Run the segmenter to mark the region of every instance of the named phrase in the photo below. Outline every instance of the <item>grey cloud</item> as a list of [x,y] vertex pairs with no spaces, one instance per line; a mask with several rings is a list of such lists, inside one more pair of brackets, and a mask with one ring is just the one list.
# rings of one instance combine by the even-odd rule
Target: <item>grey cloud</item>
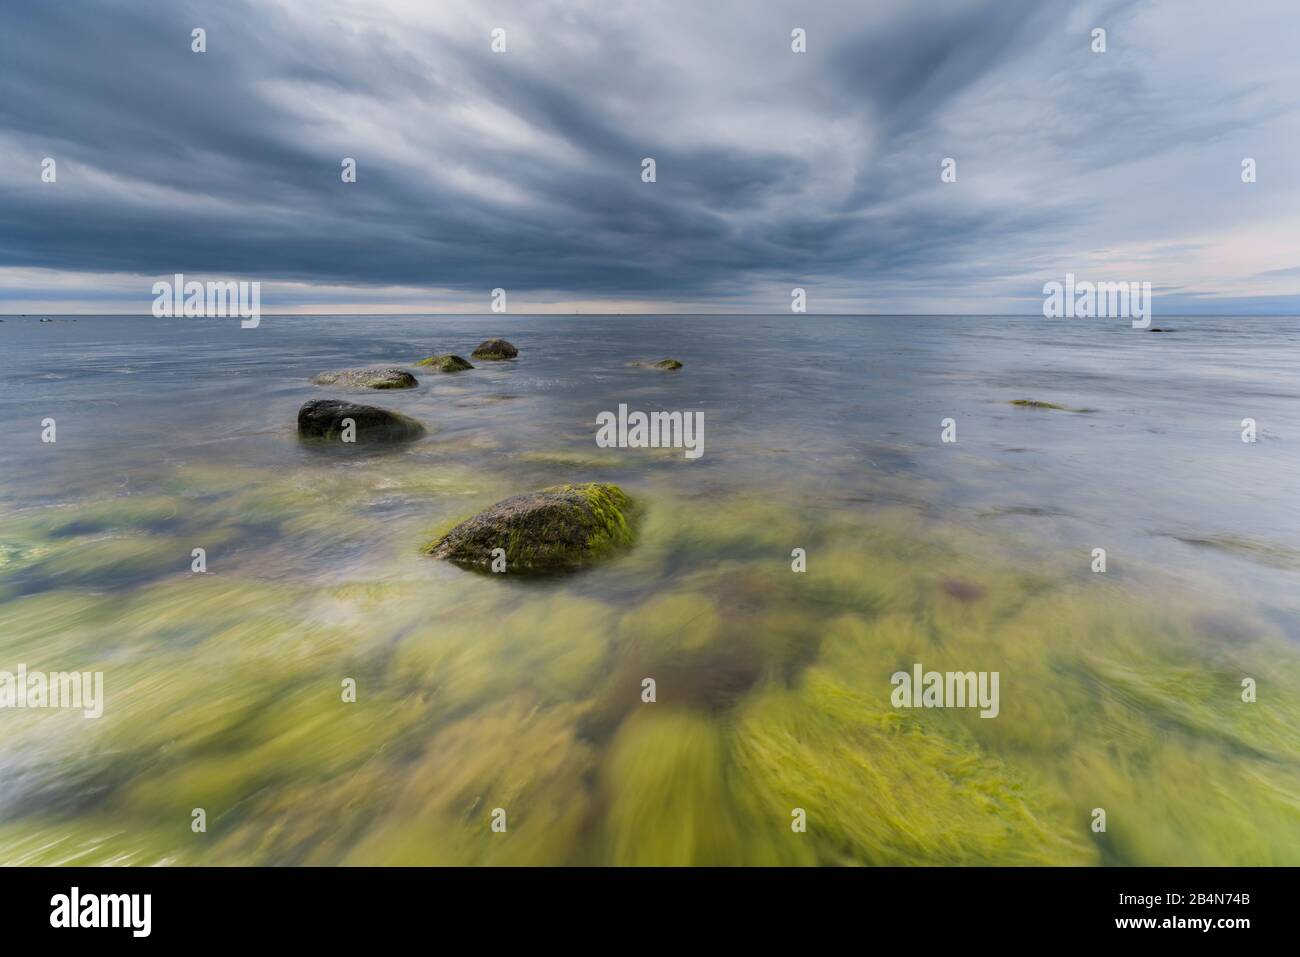
[[[6,4],[0,11],[0,152],[17,166],[0,186],[0,266],[163,275],[178,271],[377,287],[403,285],[481,292],[497,285],[571,296],[724,300],[766,283],[817,281],[867,295],[878,286],[1023,289],[1023,272],[1080,256],[1078,230],[1097,217],[1081,199],[1082,184],[1123,160],[1119,150],[1071,131],[1102,116],[1105,101],[1126,103],[1110,129],[1127,145],[1144,130],[1148,149],[1175,151],[1268,119],[1245,104],[1277,86],[1274,76],[1208,77],[1203,90],[1151,74],[1137,58],[1062,60],[1087,37],[1065,29],[1079,10],[1125,25],[1144,5],[977,0],[872,7],[851,3],[612,6],[594,3],[484,8],[449,4],[446,22],[415,17],[395,28],[403,11],[309,3],[282,8],[246,2]],[[505,17],[521,39],[506,56],[491,55],[481,23]],[[939,184],[937,159],[961,152],[962,191]],[[1018,98],[1034,97],[1055,122],[1027,124],[1015,110]],[[45,154],[61,162],[57,187],[32,185]],[[788,49],[789,28],[807,24],[811,49],[797,61]],[[197,24],[208,29],[209,53],[191,54],[188,31]],[[359,159],[359,183],[339,183],[342,155]],[[641,157],[656,158],[659,182],[640,182]],[[1053,162],[1073,178],[1066,184],[1032,172]],[[1014,202],[999,195],[1003,177],[1015,177]],[[1183,106],[1199,99],[1206,109],[1190,116]]]

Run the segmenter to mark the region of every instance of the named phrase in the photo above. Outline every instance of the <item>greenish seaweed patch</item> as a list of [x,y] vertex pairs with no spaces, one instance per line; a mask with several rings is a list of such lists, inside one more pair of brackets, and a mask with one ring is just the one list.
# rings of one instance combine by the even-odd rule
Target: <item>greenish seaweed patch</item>
[[[577,496],[609,541],[636,540],[596,581],[551,581],[548,587],[502,588],[492,575],[456,576],[413,553],[427,525],[531,487],[498,465],[480,470],[418,446],[408,456],[276,470],[214,460],[165,472],[167,494],[96,500],[54,508],[0,510],[0,659],[42,669],[105,670],[107,707],[100,722],[50,710],[6,712],[0,859],[13,863],[272,865],[403,864],[944,864],[1289,865],[1300,851],[1300,654],[1272,617],[1249,614],[1231,588],[1192,594],[1161,578],[1149,589],[1078,574],[1078,556],[1067,551],[1018,565],[1013,541],[923,517],[915,504],[845,509],[820,486],[713,494],[650,474],[638,480],[653,508],[629,509],[621,492]],[[1001,714],[991,721],[967,709],[893,709],[889,675],[918,661],[938,671],[997,670],[1002,674]],[[106,587],[101,570],[140,559],[157,573]],[[509,839],[481,840],[495,806],[509,808]],[[284,540],[273,549],[244,547],[251,519]],[[356,677],[363,706],[340,704],[340,677]],[[210,573],[192,574],[188,558],[195,543],[209,548]],[[187,825],[193,807],[208,808],[209,833],[195,836]],[[808,549],[806,572],[792,573],[792,544]],[[1092,808],[1107,809],[1108,831],[1091,832]],[[807,811],[807,832],[791,832],[792,808]],[[1259,678],[1259,700],[1242,699],[1244,678]],[[656,704],[642,699],[645,676],[658,680]]]

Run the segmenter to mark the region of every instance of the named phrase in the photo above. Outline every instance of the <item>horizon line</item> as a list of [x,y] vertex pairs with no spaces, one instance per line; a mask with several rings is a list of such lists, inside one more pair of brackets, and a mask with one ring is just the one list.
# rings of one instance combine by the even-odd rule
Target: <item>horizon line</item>
[[[482,317],[507,316],[534,318],[586,316],[608,318],[641,317],[761,317],[765,318],[780,317],[907,318],[953,318],[976,317],[1003,318],[1042,318],[1052,320],[1077,319],[1121,320],[1130,317],[1046,317],[1040,313],[995,313],[989,312],[943,313],[887,312],[855,313],[811,312],[803,313],[713,312],[625,312],[609,313],[587,312],[510,312],[506,313],[450,312],[401,312],[323,313],[298,312],[282,313],[260,312],[260,318],[319,318],[342,317],[380,318],[397,317]],[[38,313],[0,313],[0,318],[34,318],[47,317],[70,318],[143,318],[165,320],[195,321],[240,318],[239,316],[174,316],[156,317],[149,313],[107,313],[103,312],[69,313],[42,312]],[[1207,312],[1203,313],[1162,313],[1161,318],[1300,318],[1300,313],[1250,313]]]

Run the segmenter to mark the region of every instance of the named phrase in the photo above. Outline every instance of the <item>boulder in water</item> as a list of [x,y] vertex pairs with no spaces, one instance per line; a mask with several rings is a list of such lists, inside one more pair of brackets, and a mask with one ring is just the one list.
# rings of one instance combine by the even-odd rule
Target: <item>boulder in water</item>
[[306,403],[299,409],[297,424],[299,437],[308,440],[347,442],[349,435],[355,444],[374,444],[406,441],[417,438],[425,432],[424,426],[416,420],[400,413],[381,408],[337,400],[316,399]]
[[460,524],[426,546],[425,553],[472,570],[492,571],[495,549],[504,549],[504,571],[509,574],[541,574],[570,571],[592,564],[631,544],[634,536],[631,524],[632,500],[616,485],[599,483],[586,483],[553,487],[508,498]]
[[518,354],[517,348],[504,339],[494,338],[482,342],[471,354],[471,358],[483,360],[503,360],[516,358]]
[[400,368],[394,367],[367,367],[324,372],[317,375],[311,381],[318,385],[340,385],[352,388],[389,389],[401,389],[415,387],[419,383],[412,374]]
[[428,357],[419,361],[417,365],[423,367],[428,367],[440,372],[449,373],[473,369],[473,365],[463,358],[453,354],[442,354]]

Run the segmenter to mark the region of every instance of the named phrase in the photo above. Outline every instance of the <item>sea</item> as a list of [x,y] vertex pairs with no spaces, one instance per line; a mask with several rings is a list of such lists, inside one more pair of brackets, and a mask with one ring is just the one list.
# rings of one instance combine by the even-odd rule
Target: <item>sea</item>
[[[0,347],[0,864],[906,865],[965,864],[1141,865],[1300,864],[1300,318],[1159,316],[1153,332],[1122,320],[992,316],[499,315],[263,316],[256,329],[232,320],[102,316],[3,317]],[[429,557],[423,547],[453,524],[515,494],[579,482],[616,483],[636,502],[634,544],[592,568],[542,579],[469,571]],[[389,447],[302,443],[295,430],[298,408],[313,398],[340,398],[400,411],[427,426],[422,439]],[[699,416],[702,450],[598,446],[598,418],[620,409]],[[5,707],[3,682],[18,671],[102,673],[102,716],[68,708]],[[999,674],[996,717],[970,707],[897,705],[893,675],[919,672]],[[415,373],[413,389],[359,392],[310,382],[318,372],[375,364]],[[499,336],[516,345],[519,357],[448,375],[415,364]]]

